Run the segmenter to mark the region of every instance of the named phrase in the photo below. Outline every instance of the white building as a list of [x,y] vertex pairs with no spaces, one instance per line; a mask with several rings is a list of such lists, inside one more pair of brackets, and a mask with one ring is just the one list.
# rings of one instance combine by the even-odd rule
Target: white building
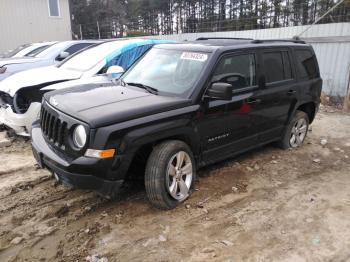
[[10,49],[13,49],[22,44],[44,41],[65,40],[71,40],[71,25],[69,4],[69,0],[0,0],[0,52],[6,51]]

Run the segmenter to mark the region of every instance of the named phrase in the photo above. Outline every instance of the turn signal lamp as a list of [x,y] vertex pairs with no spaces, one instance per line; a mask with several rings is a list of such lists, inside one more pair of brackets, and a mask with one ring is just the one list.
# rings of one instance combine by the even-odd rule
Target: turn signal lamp
[[101,150],[87,149],[86,153],[85,154],[86,157],[98,158],[102,159],[105,158],[109,158],[113,157],[116,153],[116,150],[114,149]]

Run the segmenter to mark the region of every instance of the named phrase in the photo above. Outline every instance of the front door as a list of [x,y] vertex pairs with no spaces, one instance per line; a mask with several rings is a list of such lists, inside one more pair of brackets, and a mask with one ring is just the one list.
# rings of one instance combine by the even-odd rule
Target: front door
[[239,152],[243,151],[253,146],[257,143],[257,138],[256,133],[252,128],[253,124],[252,113],[254,110],[254,104],[249,104],[252,96],[257,89],[256,78],[256,56],[253,51],[248,53],[238,53],[226,55],[221,58],[215,69],[209,85],[216,82],[223,82],[231,84],[234,89],[233,96],[230,101],[217,100],[209,98],[205,98],[202,104],[202,108],[197,119],[197,125],[201,140],[202,156],[202,161],[206,164],[220,160]]

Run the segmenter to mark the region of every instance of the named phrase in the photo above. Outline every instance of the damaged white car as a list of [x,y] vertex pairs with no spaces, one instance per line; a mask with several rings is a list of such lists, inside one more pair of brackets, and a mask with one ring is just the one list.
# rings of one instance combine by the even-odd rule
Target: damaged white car
[[[110,81],[117,78],[135,62],[139,58],[155,44],[168,43],[172,41],[139,39],[133,39],[131,40],[125,40],[109,41],[84,50],[67,59],[57,66],[44,67],[20,72],[11,76],[0,82],[0,123],[11,129],[13,129],[17,135],[25,136],[29,136],[32,123],[39,117],[42,97],[44,93],[58,89],[66,88],[74,85],[88,83],[101,83]],[[76,80],[71,84],[66,81]]]

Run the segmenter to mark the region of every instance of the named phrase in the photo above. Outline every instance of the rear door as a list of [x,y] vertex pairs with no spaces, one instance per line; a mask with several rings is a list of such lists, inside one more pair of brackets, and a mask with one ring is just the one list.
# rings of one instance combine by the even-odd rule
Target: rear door
[[292,50],[288,48],[275,48],[271,49],[264,49],[259,51],[259,61],[261,73],[265,80],[265,86],[261,87],[260,92],[257,93],[256,99],[259,103],[255,117],[255,127],[259,134],[258,138],[261,143],[267,142],[278,139],[282,134],[284,128],[288,121],[289,114],[293,109],[296,103],[297,89],[296,72],[292,65]]

